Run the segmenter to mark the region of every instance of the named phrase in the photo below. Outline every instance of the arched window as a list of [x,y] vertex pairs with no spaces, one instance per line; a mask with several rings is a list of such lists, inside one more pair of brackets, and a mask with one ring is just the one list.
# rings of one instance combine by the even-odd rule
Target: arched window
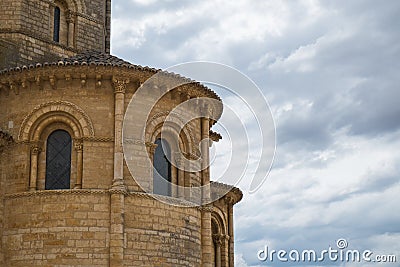
[[54,9],[54,21],[53,30],[54,28],[53,37],[53,41],[58,42],[60,41],[60,25],[61,11],[59,7],[57,5]]
[[157,139],[155,143],[157,147],[154,154],[154,158],[153,165],[154,165],[153,172],[153,191],[155,194],[171,196],[171,164],[168,159],[171,155],[170,147],[167,141],[163,139]]
[[46,169],[45,188],[46,190],[65,189],[70,189],[71,163],[71,158],[72,140],[70,135],[67,131],[61,130],[56,130],[50,134],[47,140],[46,157]]

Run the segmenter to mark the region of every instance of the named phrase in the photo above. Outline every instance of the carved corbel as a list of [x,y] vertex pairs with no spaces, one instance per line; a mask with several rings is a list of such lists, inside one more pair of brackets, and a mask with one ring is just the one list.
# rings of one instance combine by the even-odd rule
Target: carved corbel
[[102,75],[98,74],[96,76],[96,87],[101,87],[102,83]]
[[224,200],[227,205],[230,206],[234,205],[235,201],[235,198],[231,196],[227,195],[228,196],[225,196]]
[[65,77],[65,81],[70,81],[71,79],[71,75],[69,74],[65,74],[64,77]]
[[56,89],[56,77],[54,75],[50,75],[49,77],[49,81],[50,85],[52,88],[52,89]]
[[87,79],[87,75],[85,74],[81,74],[80,78],[81,76],[81,87],[85,87],[86,85]]
[[27,86],[27,82],[26,79],[23,79],[21,82],[21,86],[23,89],[27,88],[28,84]]
[[41,90],[43,89],[41,79],[42,78],[38,75],[39,76],[35,76],[35,82],[37,87]]
[[19,86],[15,83],[11,81],[9,83],[9,87],[11,91],[13,91],[17,96],[19,93]]

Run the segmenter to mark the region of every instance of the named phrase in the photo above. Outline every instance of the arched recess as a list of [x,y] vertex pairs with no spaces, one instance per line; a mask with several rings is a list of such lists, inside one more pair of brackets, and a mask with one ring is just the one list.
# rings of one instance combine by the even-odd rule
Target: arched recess
[[92,121],[89,117],[81,108],[74,104],[66,101],[49,101],[51,102],[44,103],[34,108],[24,119],[21,125],[20,130],[18,136],[18,141],[29,141],[33,137],[36,130],[37,126],[47,118],[51,119],[52,115],[61,114],[64,119],[71,121],[75,121],[75,125],[74,129],[83,137],[94,136],[94,129]]
[[51,20],[51,37],[54,42],[67,46],[71,47],[75,47],[75,35],[77,24],[77,14],[86,14],[86,8],[84,2],[81,0],[55,0],[50,7],[50,12],[49,16]]
[[[190,188],[191,183],[190,178],[190,174],[184,171],[184,168],[179,166],[183,161],[183,155],[193,154],[194,138],[189,127],[186,126],[182,128],[183,123],[180,119],[178,115],[167,112],[163,112],[157,114],[150,119],[147,124],[146,133],[146,142],[155,144],[156,140],[160,138],[164,139],[170,146],[171,154],[170,160],[172,164],[171,169],[171,196],[176,197],[190,197],[190,190],[185,190],[185,188]],[[150,154],[151,161],[153,162],[154,158],[153,150]],[[166,122],[167,115],[169,120]]]
[[94,136],[94,130],[92,122],[86,113],[73,103],[62,101],[53,101],[41,105],[35,108],[27,115],[22,123],[18,137],[21,142],[31,143],[30,158],[30,173],[29,190],[32,191],[40,189],[45,189],[46,159],[46,153],[40,153],[46,150],[48,137],[55,131],[60,130],[66,131],[72,138],[73,151],[71,157],[71,185],[74,185],[74,188],[82,188],[83,162],[83,138],[86,137]]
[[228,266],[229,258],[228,254],[229,244],[229,237],[227,234],[227,230],[223,214],[218,210],[214,209],[212,213],[211,220],[211,224],[213,251],[212,255],[214,266],[219,267],[224,266]]
[[194,153],[196,149],[195,146],[195,140],[190,128],[185,125],[185,127],[180,127],[186,123],[180,118],[178,114],[172,113],[167,111],[165,112],[161,112],[156,114],[147,122],[146,135],[146,140],[153,143],[157,138],[160,135],[162,127],[168,116],[168,124],[164,130],[170,130],[170,132],[176,134],[174,135],[179,135],[179,148],[183,151],[187,153]]

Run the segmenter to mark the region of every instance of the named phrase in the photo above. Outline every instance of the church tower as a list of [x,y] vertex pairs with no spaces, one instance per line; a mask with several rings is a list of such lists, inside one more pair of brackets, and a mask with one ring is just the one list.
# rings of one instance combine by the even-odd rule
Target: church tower
[[40,62],[53,61],[58,58],[72,56],[85,50],[93,50],[110,53],[110,32],[111,0],[2,0],[0,11],[0,69],[22,65],[27,65]]
[[2,0],[0,7],[0,266],[91,266],[114,267],[130,266],[199,267],[234,267],[234,205],[242,199],[243,195],[239,188],[210,180],[210,147],[221,139],[221,135],[211,130],[223,113],[223,102],[215,92],[200,83],[173,73],[132,64],[110,54],[110,18],[111,0]]

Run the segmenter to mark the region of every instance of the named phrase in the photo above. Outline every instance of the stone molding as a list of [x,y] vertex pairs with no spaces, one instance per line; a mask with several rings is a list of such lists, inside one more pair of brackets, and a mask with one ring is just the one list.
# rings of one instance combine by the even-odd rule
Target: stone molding
[[21,125],[20,130],[18,136],[18,140],[21,141],[29,140],[30,138],[29,134],[31,134],[32,127],[39,117],[47,113],[56,112],[63,112],[71,115],[75,118],[81,123],[84,122],[84,125],[80,125],[83,131],[83,136],[94,136],[94,127],[92,122],[88,115],[79,107],[71,102],[63,101],[52,101],[50,102],[44,103],[34,108],[24,119]]

